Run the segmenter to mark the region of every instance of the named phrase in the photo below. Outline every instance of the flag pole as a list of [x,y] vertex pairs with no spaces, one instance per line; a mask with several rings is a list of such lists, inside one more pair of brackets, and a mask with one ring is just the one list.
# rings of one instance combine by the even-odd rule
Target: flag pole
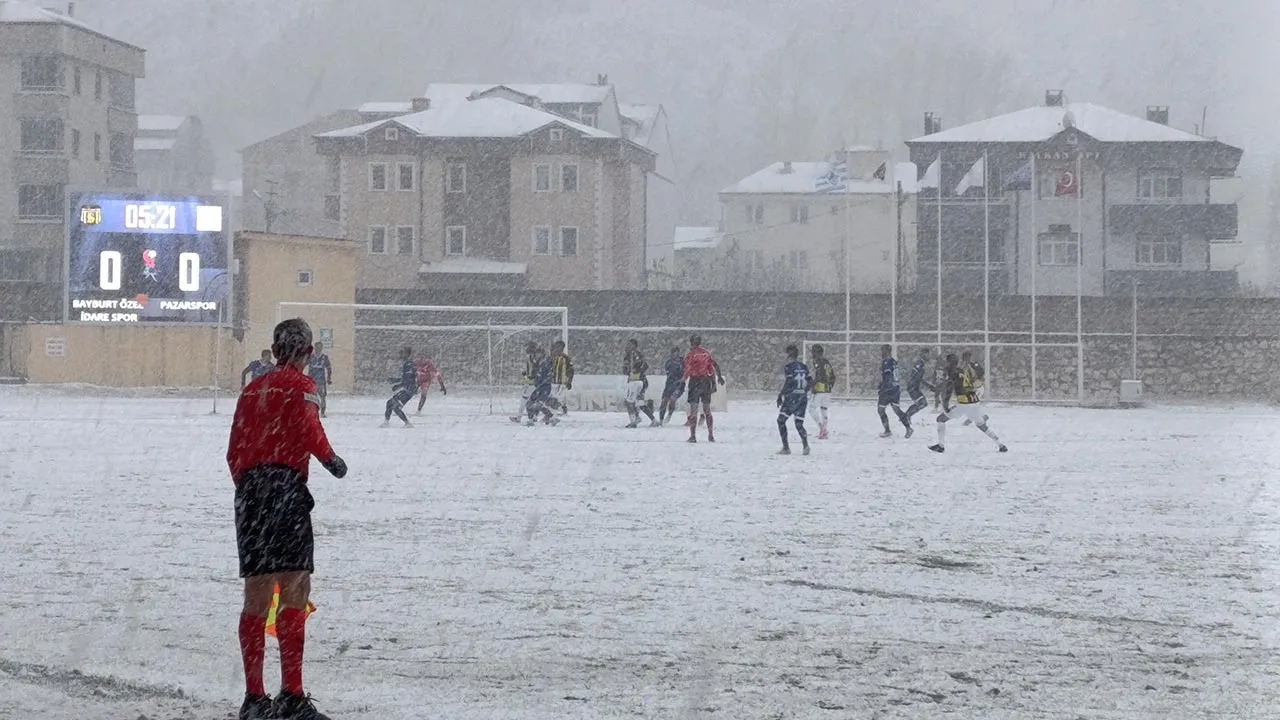
[[942,230],[942,177],[941,152],[939,152],[936,161],[938,165],[938,180],[936,188],[937,196],[937,214],[936,298],[937,346],[937,354],[941,356],[943,346],[942,327],[942,274],[943,270],[942,257],[943,253]]
[[1076,328],[1077,350],[1077,384],[1078,402],[1084,403],[1084,374],[1082,304],[1083,284],[1083,253],[1084,247],[1083,214],[1082,155],[1077,149],[1076,166],[1077,222],[1078,231],[1076,285],[1077,294],[1076,298],[1077,320]]
[[1031,398],[1034,402],[1037,398],[1037,295],[1036,280],[1039,261],[1039,252],[1038,229],[1036,222],[1036,201],[1039,190],[1039,178],[1036,163],[1036,153],[1033,147],[1031,161],[1031,183],[1030,216],[1031,230],[1029,234],[1032,247],[1030,254],[1031,334]]
[[902,182],[896,178],[896,170],[894,174],[895,190],[893,196],[895,204],[896,223],[892,254],[893,258],[893,263],[890,292],[890,305],[891,325],[890,329],[891,343],[897,353],[897,337],[896,306],[900,257],[899,256],[899,246],[901,241],[902,223]]
[[[990,301],[989,284],[990,262],[990,217],[989,210],[990,184],[988,158],[988,152],[984,149],[983,158],[984,223],[984,315],[984,368],[989,376],[991,368],[990,321]],[[986,390],[987,396],[990,397],[990,388],[988,384]]]

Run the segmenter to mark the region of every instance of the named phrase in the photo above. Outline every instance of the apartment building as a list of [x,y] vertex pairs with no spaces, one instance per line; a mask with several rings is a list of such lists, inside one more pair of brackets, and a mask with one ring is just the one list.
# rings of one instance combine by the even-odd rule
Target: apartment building
[[54,319],[61,315],[62,258],[65,241],[66,189],[73,186],[125,188],[137,186],[133,139],[136,133],[135,82],[144,75],[145,50],[95,31],[74,17],[18,0],[0,0],[0,97],[7,99],[0,106],[0,156],[7,171],[0,172],[0,315],[0,319]]
[[[934,288],[941,267],[943,285],[948,291],[982,293],[985,264],[993,293],[1063,295],[1081,294],[1090,296],[1139,294],[1157,296],[1223,296],[1238,292],[1237,270],[1219,257],[1239,258],[1238,209],[1234,202],[1217,202],[1215,181],[1234,176],[1243,151],[1213,138],[1171,127],[1167,106],[1149,106],[1143,118],[1090,103],[1068,103],[1061,90],[1050,90],[1042,105],[946,130],[931,116],[926,116],[926,134],[908,142],[911,158],[925,176],[918,199],[919,284]],[[981,183],[961,183],[965,176],[976,177],[983,166]]]
[[655,153],[627,139],[503,97],[470,95],[438,104],[423,97],[415,101],[418,111],[315,135],[316,149],[329,169],[328,184],[338,189],[338,222],[343,237],[364,242],[359,288],[473,287],[485,283],[541,289],[641,289],[646,287],[645,175],[654,169]]
[[212,146],[205,134],[201,120],[197,116],[140,115],[138,119],[138,129],[134,139],[134,150],[139,188],[159,192],[186,192],[196,194],[208,194],[213,190],[214,158]]
[[894,163],[889,151],[856,147],[834,153],[828,161],[814,162],[783,161],[774,163],[720,191],[723,235],[714,246],[714,259],[707,258],[707,251],[699,252],[701,267],[696,275],[709,289],[817,292],[888,293],[894,282],[895,260],[900,284],[913,278],[915,212],[912,203],[907,202],[915,187],[914,166]]

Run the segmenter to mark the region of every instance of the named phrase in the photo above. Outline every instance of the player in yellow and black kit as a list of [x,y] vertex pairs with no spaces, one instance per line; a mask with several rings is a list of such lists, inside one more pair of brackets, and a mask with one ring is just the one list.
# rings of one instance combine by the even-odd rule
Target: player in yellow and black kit
[[828,415],[829,398],[836,381],[833,367],[829,360],[825,358],[824,349],[822,345],[815,345],[812,349],[813,362],[812,371],[812,378],[813,382],[811,390],[816,408],[814,416],[817,421],[819,430],[817,439],[827,439]]
[[660,424],[654,416],[652,400],[646,400],[645,395],[648,385],[647,373],[648,365],[638,347],[638,340],[632,339],[626,342],[623,359],[623,372],[626,377],[626,390],[624,403],[628,412],[629,420],[628,428],[637,428],[639,421],[639,413],[643,412],[649,419],[652,427],[656,427]]
[[523,388],[520,408],[515,416],[509,418],[512,422],[519,423],[523,420],[522,416],[526,411],[531,396],[535,388],[535,380],[541,355],[540,349],[535,342],[531,341],[526,344],[526,361],[521,379]]
[[948,354],[946,358],[943,399],[944,411],[937,417],[938,443],[929,447],[933,452],[941,453],[945,451],[944,441],[946,424],[949,420],[961,417],[972,421],[977,428],[997,443],[1000,452],[1007,452],[1007,447],[1001,443],[997,435],[988,428],[987,423],[988,416],[984,413],[977,389],[979,381],[974,375],[972,368],[962,366],[956,355]]
[[563,415],[568,413],[565,401],[566,391],[571,390],[574,371],[572,361],[565,351],[565,343],[561,341],[555,341],[552,346],[551,358],[552,366],[552,388],[551,397],[548,404]]

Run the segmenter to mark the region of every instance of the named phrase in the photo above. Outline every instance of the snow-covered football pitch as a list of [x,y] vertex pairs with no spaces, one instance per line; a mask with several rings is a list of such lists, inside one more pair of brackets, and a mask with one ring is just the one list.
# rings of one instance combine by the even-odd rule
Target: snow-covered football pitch
[[[337,719],[792,718],[1280,718],[1280,449],[1280,413],[1266,408],[1152,408],[1128,411],[994,406],[991,425],[1011,447],[1006,455],[972,428],[949,427],[947,454],[931,454],[932,421],[910,439],[881,440],[874,407],[834,406],[831,439],[814,443],[813,455],[780,457],[771,401],[736,401],[717,420],[717,444],[688,445],[682,427],[626,430],[622,414],[571,414],[559,427],[523,427],[480,411],[480,400],[433,396],[414,429],[380,428],[382,399],[335,397],[325,426],[352,471],[340,482],[313,464],[317,543],[316,612],[308,623],[306,682],[320,709]],[[225,397],[216,416],[207,398],[150,398],[37,387],[0,390],[0,718],[230,718],[243,692],[235,634],[240,598],[225,451],[231,404]],[[278,684],[274,642],[268,643],[268,687]]]

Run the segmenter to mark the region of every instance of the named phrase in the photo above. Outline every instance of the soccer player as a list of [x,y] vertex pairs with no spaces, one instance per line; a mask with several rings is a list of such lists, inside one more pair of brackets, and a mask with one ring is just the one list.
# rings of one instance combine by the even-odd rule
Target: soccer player
[[[319,418],[315,381],[304,374],[312,351],[312,332],[302,319],[289,319],[274,328],[273,350],[279,361],[278,369],[251,381],[237,401],[226,456],[235,489],[234,509],[240,575],[244,580],[244,596],[238,631],[247,691],[239,713],[240,720],[287,718],[298,720],[325,720],[305,693],[302,682],[306,609],[309,603],[310,577],[314,569],[314,540],[310,514],[315,502],[307,487],[309,461],[314,455],[333,476],[342,479],[348,470],[344,462],[332,449]],[[276,624],[283,686],[274,703],[265,691],[263,673],[266,622],[276,586],[281,590]]]
[[520,409],[516,415],[510,417],[511,422],[518,423],[522,421],[522,416],[527,408],[534,389],[534,383],[538,364],[541,357],[541,351],[535,341],[529,341],[525,347],[526,356],[524,370],[521,378],[523,387]]
[[670,354],[664,365],[666,379],[659,410],[659,424],[665,424],[666,420],[675,415],[679,398],[683,393],[684,387],[682,380],[684,365],[680,347],[674,346],[670,350]]
[[272,351],[269,349],[264,349],[261,354],[261,359],[250,362],[242,371],[241,380],[242,391],[245,388],[249,381],[254,380],[271,371],[274,367],[272,360]]
[[813,383],[809,369],[799,358],[799,349],[794,345],[787,345],[786,352],[788,361],[783,370],[784,381],[777,398],[778,415],[777,423],[783,446],[777,454],[784,455],[791,454],[788,435],[787,422],[788,418],[794,418],[794,424],[802,443],[804,456],[810,453],[807,433],[804,424],[809,392]]
[[647,376],[647,363],[638,348],[638,340],[632,338],[626,342],[623,359],[623,370],[627,380],[625,403],[630,421],[626,428],[637,428],[641,411],[650,419],[651,427],[657,427],[659,423],[653,414],[652,401],[646,401],[645,394],[648,385]]
[[410,347],[406,346],[400,350],[399,356],[401,361],[401,375],[397,378],[389,378],[388,382],[393,383],[393,396],[386,401],[384,420],[381,427],[389,427],[391,417],[393,413],[404,423],[404,427],[409,428],[413,426],[404,412],[403,407],[411,401],[417,390],[417,369],[412,359],[413,352]]
[[564,341],[559,340],[552,343],[551,366],[552,378],[551,395],[548,404],[563,415],[568,413],[565,401],[567,391],[572,389],[572,382],[575,371],[571,358],[567,355]]
[[907,437],[911,436],[912,430],[911,420],[915,414],[925,409],[929,406],[928,400],[921,388],[925,388],[936,393],[936,389],[934,385],[924,381],[924,376],[926,372],[930,351],[926,346],[920,350],[918,355],[912,366],[912,370],[907,383],[907,389],[909,396],[913,401],[906,412],[908,427]]
[[[999,452],[1007,452],[1007,448],[987,425],[988,417],[984,413],[970,370],[963,367],[954,354],[947,354],[946,359],[946,367],[947,379],[944,394],[944,410],[937,418],[938,442],[928,448],[934,452],[941,453],[945,452],[945,425],[949,420],[961,417],[971,420],[977,427],[997,444]],[[949,401],[954,397],[954,405]]]
[[543,413],[543,424],[554,425],[559,422],[549,407],[553,384],[553,362],[544,349],[538,348],[536,358],[532,387],[529,398],[526,404],[527,426],[533,426],[536,422],[535,418],[538,413]]
[[[980,402],[984,399],[985,393],[984,380],[985,382],[985,371],[982,365],[978,362],[973,360],[971,352],[966,350],[962,352],[960,359],[960,367],[968,371],[969,375],[973,380],[974,388]],[[968,426],[973,423],[972,419],[966,418],[962,425]]]
[[815,414],[818,422],[819,430],[818,439],[828,439],[828,406],[830,394],[835,385],[835,376],[832,364],[825,357],[823,345],[815,345],[812,350],[813,361],[812,392],[817,409]]
[[689,408],[687,422],[690,432],[689,443],[696,443],[696,430],[698,426],[698,409],[700,404],[707,429],[707,442],[714,442],[713,416],[711,410],[711,395],[715,392],[716,382],[723,386],[725,381],[720,369],[709,350],[702,346],[702,337],[696,333],[690,337],[690,350],[686,353],[682,378],[688,389]]
[[319,411],[321,419],[326,417],[327,401],[327,388],[332,379],[332,369],[329,357],[323,352],[324,348],[322,342],[316,342],[307,369],[307,374],[316,382],[316,393],[319,399]]
[[878,414],[884,429],[880,437],[888,438],[893,436],[886,411],[886,407],[891,407],[899,420],[906,428],[905,436],[909,438],[913,432],[909,421],[899,406],[901,390],[897,372],[897,361],[893,358],[891,345],[886,344],[881,346],[882,361],[880,369],[880,376],[878,406]]
[[433,380],[437,381],[442,394],[447,396],[447,390],[443,382],[442,375],[426,354],[422,354],[415,359],[416,387],[419,394],[419,399],[416,414],[421,415]]

